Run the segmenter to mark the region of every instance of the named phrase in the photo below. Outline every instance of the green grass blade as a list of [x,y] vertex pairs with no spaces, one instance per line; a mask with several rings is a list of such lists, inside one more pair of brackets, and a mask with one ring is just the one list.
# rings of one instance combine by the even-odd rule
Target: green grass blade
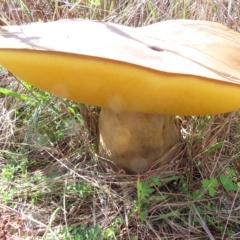
[[11,96],[18,99],[26,101],[33,101],[35,100],[25,95],[21,94],[18,93],[4,88],[0,88],[0,93],[5,94],[3,95]]

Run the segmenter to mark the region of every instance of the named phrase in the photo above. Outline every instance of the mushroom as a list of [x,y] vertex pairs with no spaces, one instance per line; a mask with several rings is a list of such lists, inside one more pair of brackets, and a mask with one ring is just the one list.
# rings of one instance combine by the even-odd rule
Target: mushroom
[[78,102],[102,107],[99,120],[100,136],[100,154],[107,157],[114,163],[130,172],[137,173],[143,172],[155,161],[164,155],[164,163],[168,162],[181,150],[177,147],[170,151],[173,146],[180,142],[179,130],[174,123],[174,115],[201,115],[222,113],[240,109],[240,34],[220,24],[206,21],[182,20],[176,20],[166,21],[139,28],[133,28],[105,22],[78,20],[64,20],[46,23],[37,23],[21,26],[8,26],[0,28],[0,64],[22,79],[39,88],[65,98]]

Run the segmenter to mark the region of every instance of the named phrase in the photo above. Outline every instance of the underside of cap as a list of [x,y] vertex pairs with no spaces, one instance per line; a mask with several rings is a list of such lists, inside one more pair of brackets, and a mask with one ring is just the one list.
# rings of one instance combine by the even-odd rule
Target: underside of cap
[[228,112],[240,108],[240,34],[233,31],[219,24],[203,21],[181,20],[169,21],[158,23],[142,28],[132,28],[109,23],[78,20],[66,20],[49,23],[39,23],[23,26],[12,26],[0,28],[0,64],[22,79],[41,89],[45,90],[59,96],[83,103],[114,109],[118,111],[134,111],[158,114],[179,115],[201,115]]
[[36,87],[54,94],[74,101],[113,109],[120,112],[125,111],[132,111],[156,114],[177,115],[199,115],[214,114],[232,111],[240,108],[240,85],[233,84],[190,75],[167,73],[146,68],[122,62],[74,54],[52,52],[24,50],[1,50],[0,62],[12,72]]

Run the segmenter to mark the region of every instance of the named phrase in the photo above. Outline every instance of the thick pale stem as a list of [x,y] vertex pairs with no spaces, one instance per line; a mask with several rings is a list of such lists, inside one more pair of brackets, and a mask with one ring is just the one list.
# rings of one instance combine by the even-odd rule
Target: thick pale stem
[[[180,136],[179,131],[176,127],[173,116],[159,115],[131,112],[120,113],[109,109],[102,109],[100,115],[99,123],[100,137],[100,145],[99,147],[100,155],[109,159],[117,165],[130,172],[136,173],[140,173],[147,169],[152,163],[169,151],[171,147],[180,141]],[[176,151],[172,151],[164,160],[165,163],[171,160],[177,153]]]

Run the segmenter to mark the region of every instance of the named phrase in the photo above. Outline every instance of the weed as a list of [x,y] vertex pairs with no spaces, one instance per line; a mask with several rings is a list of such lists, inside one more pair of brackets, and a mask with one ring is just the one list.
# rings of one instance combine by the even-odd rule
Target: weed
[[79,182],[71,184],[71,183],[66,186],[66,192],[67,192],[71,194],[76,194],[81,198],[86,197],[88,195],[93,193],[92,187],[89,183],[82,181],[80,182]]
[[137,207],[137,212],[138,216],[142,219],[145,219],[147,216],[147,211],[149,204],[150,201],[149,200],[151,196],[151,195],[154,191],[153,187],[151,187],[149,183],[146,181],[141,182],[140,179],[140,177],[138,177],[137,183],[136,188],[137,186],[137,195],[138,199],[136,203]]
[[210,196],[215,196],[215,189],[218,185],[218,181],[217,179],[212,177],[213,178],[208,179],[204,179],[202,182],[202,184],[203,188],[208,190]]
[[48,240],[55,240],[57,236],[58,239],[71,240],[87,240],[102,239],[102,235],[100,233],[100,225],[97,225],[93,227],[89,227],[85,224],[84,224],[80,226],[70,227],[64,227],[61,229],[56,230],[54,236],[51,236],[54,234],[50,234],[46,235],[45,239]]
[[237,183],[237,179],[236,172],[234,169],[228,167],[226,170],[226,174],[221,174],[220,176],[220,180],[222,184],[226,191],[237,191],[239,187],[239,183]]

